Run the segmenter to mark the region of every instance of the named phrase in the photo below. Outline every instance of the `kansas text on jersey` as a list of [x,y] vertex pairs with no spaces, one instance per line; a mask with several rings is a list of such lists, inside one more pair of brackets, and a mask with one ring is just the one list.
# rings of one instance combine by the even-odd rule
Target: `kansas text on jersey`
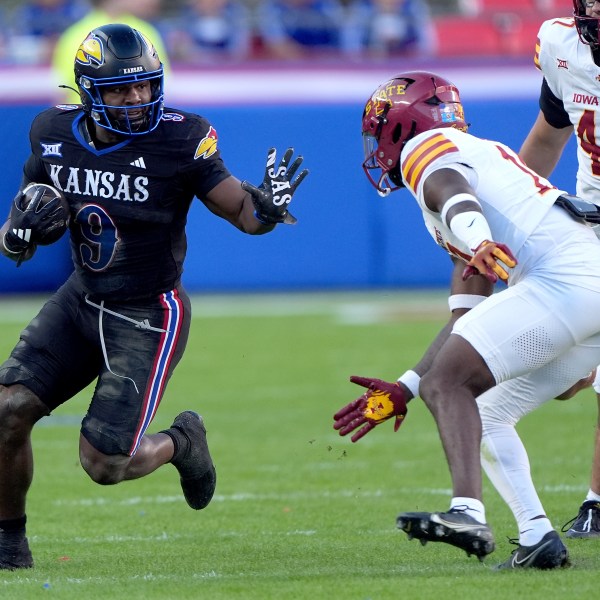
[[182,111],[167,109],[159,126],[147,135],[131,138],[105,148],[97,148],[90,141],[83,112],[77,106],[51,108],[41,113],[33,122],[30,137],[32,153],[24,168],[24,174],[31,181],[52,184],[63,191],[71,207],[71,249],[77,275],[84,290],[92,296],[125,300],[153,296],[176,287],[181,276],[187,244],[185,230],[188,210],[194,197],[202,198],[230,174],[219,156],[216,131],[204,118]]

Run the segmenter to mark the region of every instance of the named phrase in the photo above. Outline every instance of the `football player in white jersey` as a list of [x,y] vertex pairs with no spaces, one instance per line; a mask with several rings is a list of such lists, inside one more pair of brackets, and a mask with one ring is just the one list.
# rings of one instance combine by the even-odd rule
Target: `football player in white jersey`
[[[540,28],[535,55],[535,64],[544,76],[540,97],[540,112],[520,151],[520,156],[527,165],[547,178],[555,167],[571,135],[576,133],[578,166],[577,179],[577,195],[600,206],[600,36],[599,32],[600,2],[579,0],[574,0],[574,17],[553,19],[544,22]],[[592,384],[597,395],[599,419],[596,429],[590,487],[577,516],[563,527],[568,537],[581,538],[600,537],[600,367]]]
[[[546,516],[531,480],[527,455],[514,427],[520,417],[575,385],[600,362],[600,312],[596,310],[600,289],[600,244],[589,224],[568,214],[578,202],[529,169],[508,146],[469,135],[457,88],[442,77],[425,71],[400,74],[378,87],[365,106],[362,128],[365,150],[364,171],[382,196],[406,186],[421,207],[425,224],[433,239],[448,253],[454,265],[449,302],[451,317],[418,364],[393,383],[359,376],[350,379],[368,390],[334,415],[334,428],[355,442],[382,422],[395,416],[395,430],[402,423],[408,400],[420,395],[436,420],[453,481],[453,495],[448,512],[409,512],[398,515],[397,526],[422,541],[443,541],[483,558],[495,549],[494,537],[486,521],[482,492],[480,449],[487,473],[512,510],[520,530],[518,549],[499,568],[555,568],[568,564],[568,551]],[[495,283],[501,280],[499,288],[492,296]]]

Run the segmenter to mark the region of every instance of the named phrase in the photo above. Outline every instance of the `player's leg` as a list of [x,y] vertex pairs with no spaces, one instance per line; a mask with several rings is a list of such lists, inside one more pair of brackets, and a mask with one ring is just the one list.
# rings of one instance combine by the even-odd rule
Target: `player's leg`
[[[544,365],[568,351],[573,345],[573,334],[583,340],[600,330],[600,319],[584,320],[599,299],[596,291],[561,283],[553,278],[531,278],[489,298],[458,320],[451,335],[420,384],[420,394],[435,418],[452,475],[454,495],[449,513],[420,513],[415,516],[400,515],[398,525],[407,532],[426,529],[423,539],[445,541],[480,556],[493,550],[493,542],[481,545],[480,538],[485,534],[477,524],[485,525],[485,513],[481,499],[481,477],[479,463],[479,446],[481,439],[481,423],[474,398],[499,382],[519,376]],[[559,299],[568,296],[572,313],[563,311]],[[467,518],[474,521],[472,531],[465,535]],[[455,516],[460,506],[464,515],[459,519]],[[595,361],[600,360],[600,354],[596,354]]]
[[152,435],[148,434],[144,435],[136,452],[133,456],[122,454],[106,454],[98,450],[81,433],[79,442],[80,454],[84,469],[96,483],[107,485],[114,484],[124,480],[138,479],[147,475],[163,465],[171,461],[174,453],[174,446],[171,438],[167,435],[161,433]]
[[[568,552],[547,516],[532,480],[528,455],[515,427],[519,419],[572,385],[573,378],[566,377],[570,370],[567,360],[558,360],[530,374],[499,384],[478,398],[478,402],[483,428],[481,455],[482,464],[488,477],[512,511],[518,526],[518,547],[506,561],[497,568],[536,568],[549,569],[564,566],[568,561]],[[582,362],[577,360],[576,365]]]
[[19,384],[8,386],[0,386],[0,569],[8,569],[27,568],[33,566],[33,559],[29,547],[25,532],[26,520],[26,496],[32,481],[33,473],[33,456],[31,442],[31,430],[36,421],[48,413],[47,407],[31,391]]
[[[481,463],[489,479],[512,511],[520,531],[520,542],[524,545],[532,545],[528,542],[536,543],[552,528],[532,481],[529,460],[526,450],[514,426],[523,413],[524,405],[533,408],[539,403],[535,383],[529,374],[503,383],[493,388],[478,398],[483,431],[481,450]],[[546,396],[546,401],[553,396]]]
[[89,383],[93,377],[87,370],[93,363],[93,357],[85,350],[85,344],[73,326],[72,315],[66,307],[76,309],[76,300],[69,295],[68,286],[59,290],[21,334],[21,339],[8,358],[0,367],[0,569],[29,568],[33,563],[25,532],[26,514],[26,496],[33,477],[33,456],[31,442],[31,431],[35,423],[53,409]]
[[596,392],[596,397],[598,409],[597,412],[597,421],[595,433],[595,437],[593,461],[593,466],[591,476],[591,480],[590,491],[588,495],[588,499],[592,499],[597,502],[600,502],[600,384],[594,383],[594,389]]
[[33,474],[33,459],[30,435],[32,427],[39,419],[48,414],[48,408],[28,389],[21,384],[5,386],[0,385],[0,446],[2,450],[0,454],[0,520],[13,519],[23,516],[25,512],[25,496],[31,482]]
[[475,397],[495,384],[493,377],[483,359],[470,343],[460,336],[451,335],[438,354],[431,368],[422,378],[420,384],[420,395],[435,419],[448,462],[452,478],[454,496],[482,499],[479,453],[481,436],[481,423]]
[[520,532],[520,544],[525,545],[535,544],[552,528],[549,521],[543,526],[539,521],[545,514],[532,482],[527,454],[514,426],[520,419],[548,401],[561,395],[587,372],[593,370],[597,352],[592,339],[573,348],[564,355],[536,370],[517,378],[502,383],[477,398],[483,428],[482,451],[482,464],[489,478],[512,510]]
[[80,439],[80,453],[85,461],[85,469],[96,482],[103,484],[112,484],[124,480],[136,479],[147,475],[166,463],[171,463],[179,470],[181,486],[186,500],[191,509],[199,510],[205,508],[212,498],[216,484],[216,473],[208,446],[205,426],[202,417],[193,411],[185,411],[178,415],[169,429],[155,434],[144,434],[137,449],[133,456],[118,454],[107,455],[99,451],[81,434]]
[[[80,460],[88,475],[99,484],[113,484],[125,480],[142,477],[171,461],[179,471],[186,501],[194,508],[202,508],[208,504],[214,492],[216,476],[206,441],[206,431],[201,417],[192,411],[186,411],[177,417],[170,429],[154,434],[146,433],[159,405],[168,381],[185,350],[190,324],[190,306],[188,296],[180,289],[162,295],[151,302],[140,304],[89,306],[88,318],[98,320],[99,343],[105,347],[105,360],[88,413],[83,420],[80,444]],[[135,323],[148,323],[149,327],[138,327]]]
[[477,351],[462,337],[452,334],[438,354],[428,372],[421,380],[419,388],[421,397],[434,416],[451,473],[453,485],[453,497],[448,511],[432,513],[416,512],[401,513],[397,519],[397,526],[408,534],[410,538],[416,537],[424,543],[428,541],[441,541],[458,547],[482,559],[495,549],[494,537],[486,522],[485,510],[482,500],[482,481],[480,460],[481,424],[475,397],[495,384],[491,373]]
[[564,525],[562,529],[566,532],[566,537],[573,538],[600,538],[600,371],[600,367],[596,373],[596,377],[593,386],[596,393],[596,398],[598,406],[597,416],[597,422],[595,430],[594,449],[590,483],[590,487],[586,496],[579,509],[578,514]]

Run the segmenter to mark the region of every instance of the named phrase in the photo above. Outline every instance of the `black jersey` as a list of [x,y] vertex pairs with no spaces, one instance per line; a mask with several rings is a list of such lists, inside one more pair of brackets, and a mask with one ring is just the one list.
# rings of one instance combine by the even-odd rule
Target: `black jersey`
[[219,183],[230,175],[218,153],[216,132],[207,120],[195,114],[167,108],[158,127],[148,134],[126,138],[122,142],[100,149],[91,144],[85,124],[85,115],[80,107],[64,106],[49,109],[39,114],[33,122],[30,135],[32,153],[23,170],[29,180],[53,185],[63,191],[71,207],[71,250],[77,276],[84,291],[97,298],[125,300],[150,297],[175,288],[181,276],[187,247],[185,229],[188,210],[194,197],[202,198]]

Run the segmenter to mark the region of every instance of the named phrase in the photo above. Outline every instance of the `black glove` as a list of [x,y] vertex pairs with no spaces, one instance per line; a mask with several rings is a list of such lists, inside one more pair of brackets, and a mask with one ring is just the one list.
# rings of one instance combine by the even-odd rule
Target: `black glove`
[[247,181],[241,183],[242,188],[250,194],[255,208],[255,215],[258,220],[266,224],[275,224],[279,223],[294,224],[297,220],[287,209],[298,186],[309,172],[306,168],[300,172],[292,184],[292,180],[303,160],[302,156],[297,157],[288,169],[287,166],[294,152],[293,148],[288,148],[277,168],[275,168],[276,156],[276,149],[272,147],[269,151],[263,182],[257,187]]
[[2,240],[2,243],[6,251],[8,257],[12,260],[16,261],[16,266],[19,267],[21,263],[30,259],[37,249],[37,244],[33,243],[27,243],[16,235],[11,231],[6,231]]
[[16,195],[11,206],[9,218],[9,226],[3,238],[3,243],[6,250],[17,262],[18,267],[23,260],[28,260],[33,254],[38,244],[45,244],[57,237],[66,229],[68,221],[68,208],[65,208],[64,199],[61,193],[49,185],[32,183]]

